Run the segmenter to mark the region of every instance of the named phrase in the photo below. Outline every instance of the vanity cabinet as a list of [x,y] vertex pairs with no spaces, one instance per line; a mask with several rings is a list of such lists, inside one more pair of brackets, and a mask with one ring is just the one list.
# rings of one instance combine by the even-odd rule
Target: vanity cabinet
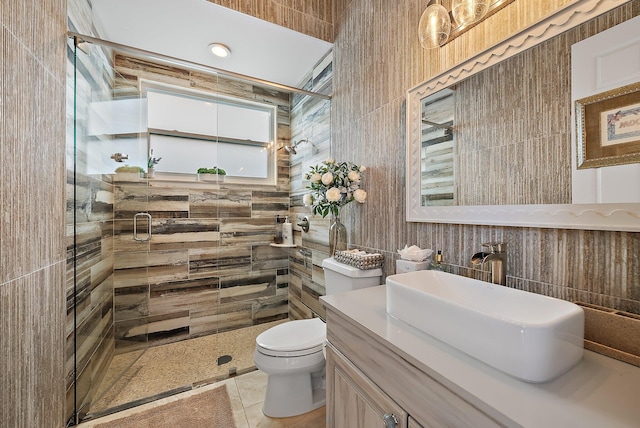
[[[462,398],[412,363],[408,357],[385,341],[342,314],[327,307],[327,427],[332,428],[352,428],[385,427],[412,428],[439,428],[450,427],[491,428],[517,425],[481,402],[472,403]],[[385,414],[388,422],[393,414],[397,424],[390,422],[385,425]]]
[[326,347],[327,355],[327,361],[326,370],[329,387],[328,404],[329,426],[336,428],[363,428],[374,427],[397,428],[407,428],[408,417],[405,411],[370,380],[348,360],[330,345]]

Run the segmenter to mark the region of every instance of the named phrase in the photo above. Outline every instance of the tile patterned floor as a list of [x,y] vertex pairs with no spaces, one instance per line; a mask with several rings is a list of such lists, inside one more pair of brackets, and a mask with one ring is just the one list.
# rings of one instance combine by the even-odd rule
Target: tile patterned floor
[[[265,330],[284,321],[281,320],[222,333],[154,347],[141,351],[135,351],[115,356],[96,394],[96,398],[88,413],[101,416],[106,411],[141,400],[162,398],[168,391],[181,392],[202,384],[209,384],[229,377],[229,370],[232,369],[241,374],[254,369],[253,355],[256,336]],[[223,355],[229,355],[233,357],[231,361],[221,365],[217,365],[217,358]]]
[[[324,428],[326,415],[323,407],[303,415],[287,418],[269,418],[262,413],[262,407],[267,380],[267,375],[260,371],[254,371],[249,373],[159,400],[144,405],[139,408],[134,408],[80,424],[78,428],[92,428],[97,424],[118,418],[138,411],[143,408],[150,408],[191,395],[201,392],[205,389],[212,388],[226,384],[232,407],[236,428]],[[213,424],[208,428],[228,428],[226,427],[217,427]]]
[[[268,375],[254,369],[253,356],[256,336],[268,328],[285,321],[274,322],[204,337],[159,346],[142,351],[137,351],[116,356],[97,394],[100,399],[92,406],[91,413],[99,415],[107,410],[122,406],[125,410],[82,423],[78,426],[84,428],[138,411],[143,408],[157,406],[223,384],[227,385],[237,428],[316,428],[325,427],[325,407],[300,416],[288,418],[269,418],[263,415],[262,408]],[[220,366],[215,362],[220,353],[231,355],[234,360]],[[219,379],[227,376],[231,367],[236,367],[239,375],[223,380]],[[137,400],[141,403],[138,407],[128,408]],[[173,391],[173,395],[167,396],[167,391]]]

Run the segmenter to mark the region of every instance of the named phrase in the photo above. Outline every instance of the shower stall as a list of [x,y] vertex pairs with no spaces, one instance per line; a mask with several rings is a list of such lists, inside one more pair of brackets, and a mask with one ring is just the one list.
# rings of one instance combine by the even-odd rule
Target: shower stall
[[[292,97],[290,91],[222,74],[213,69],[166,58],[85,36],[71,34],[68,42],[67,151],[67,231],[68,255],[67,306],[67,416],[69,425],[254,369],[253,354],[255,336],[267,328],[288,318],[289,250],[272,246],[277,219],[290,214],[289,152],[278,149],[277,139],[290,140],[291,102],[310,96],[302,91]],[[151,110],[158,108],[150,99],[175,92],[184,101],[208,105],[207,130],[177,130],[168,125],[158,128]],[[224,111],[240,107],[265,121],[269,137],[243,137],[223,128],[229,121]],[[223,168],[230,164],[225,180],[199,181],[193,165]],[[267,164],[263,172],[247,173],[260,169],[232,162],[255,156]],[[236,132],[244,132],[246,121],[242,121]],[[178,171],[183,162],[187,171]],[[156,169],[151,178],[149,168]]]

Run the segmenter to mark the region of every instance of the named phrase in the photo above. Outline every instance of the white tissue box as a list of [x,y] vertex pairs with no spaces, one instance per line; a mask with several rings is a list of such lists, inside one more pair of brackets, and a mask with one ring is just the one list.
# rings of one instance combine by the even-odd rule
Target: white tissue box
[[429,259],[425,261],[417,262],[402,259],[398,259],[396,262],[396,274],[423,270],[427,270],[429,267],[430,261]]

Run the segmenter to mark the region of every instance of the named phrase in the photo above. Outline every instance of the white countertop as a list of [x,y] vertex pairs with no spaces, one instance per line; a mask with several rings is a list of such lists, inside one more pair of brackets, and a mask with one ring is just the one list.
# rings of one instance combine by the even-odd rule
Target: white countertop
[[321,297],[325,305],[342,313],[385,341],[403,357],[462,397],[471,402],[480,400],[512,420],[524,427],[588,427],[599,428],[640,427],[640,368],[590,351],[585,350],[583,360],[576,366],[552,381],[541,384],[526,383],[501,372],[386,314],[386,292],[385,285]]

